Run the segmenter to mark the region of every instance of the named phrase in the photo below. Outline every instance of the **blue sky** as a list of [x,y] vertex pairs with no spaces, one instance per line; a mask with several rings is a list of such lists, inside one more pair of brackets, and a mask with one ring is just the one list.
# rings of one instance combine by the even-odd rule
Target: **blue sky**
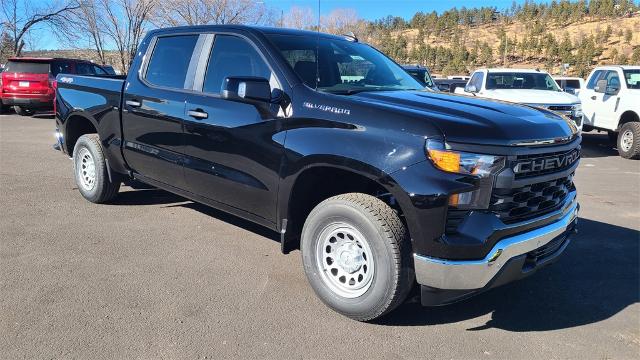
[[[510,7],[513,1],[511,0],[401,0],[321,0],[321,12],[323,15],[329,13],[332,9],[339,8],[351,8],[355,9],[360,17],[370,20],[381,18],[390,15],[403,17],[409,19],[418,11],[428,12],[435,11],[440,12],[455,7],[460,8],[464,6],[469,8],[473,7],[494,6],[501,10]],[[317,0],[264,0],[265,3],[286,11],[292,6],[302,6],[311,7],[315,10],[318,4]],[[516,3],[523,3],[523,0],[517,0]]]
[[[429,12],[434,11],[441,12],[454,7],[460,8],[464,6],[469,7],[493,6],[501,10],[511,7],[512,0],[395,0],[321,0],[321,13],[325,15],[337,8],[350,8],[355,9],[359,17],[371,20],[378,19],[389,15],[398,16],[409,19],[418,11]],[[35,48],[44,49],[55,49],[63,47],[49,31],[41,28],[33,31],[30,42]],[[292,6],[311,7],[315,12],[318,4],[317,0],[256,0],[256,2],[262,2],[278,10],[282,10],[286,13]],[[31,0],[33,4],[48,2],[47,0]],[[523,3],[525,0],[516,0],[517,3]]]

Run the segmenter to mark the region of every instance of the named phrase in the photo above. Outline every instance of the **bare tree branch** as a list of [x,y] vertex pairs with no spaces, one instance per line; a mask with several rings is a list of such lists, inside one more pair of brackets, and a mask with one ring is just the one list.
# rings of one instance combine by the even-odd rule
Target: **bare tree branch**
[[3,26],[9,31],[12,36],[13,44],[13,56],[20,56],[25,43],[24,40],[26,34],[35,27],[40,24],[49,23],[54,23],[69,12],[79,8],[79,4],[72,0],[68,0],[60,6],[51,5],[47,7],[37,8],[31,6],[31,2],[27,0],[4,0],[1,2],[2,14],[2,20]]

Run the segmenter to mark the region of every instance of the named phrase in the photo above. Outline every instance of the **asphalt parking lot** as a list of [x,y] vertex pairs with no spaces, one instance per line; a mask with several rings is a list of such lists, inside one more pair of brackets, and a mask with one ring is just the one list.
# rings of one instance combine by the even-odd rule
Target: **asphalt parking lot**
[[523,281],[502,287],[464,302],[442,308],[423,308],[411,300],[375,324],[359,323],[332,312],[318,300],[304,278],[299,251],[282,256],[276,234],[233,217],[159,190],[123,188],[113,205],[94,205],[84,200],[74,186],[69,158],[53,150],[53,118],[0,115],[0,358],[26,358],[268,358],[423,358],[484,359],[563,358],[612,359],[638,358],[640,351],[640,161],[623,160],[609,146],[605,135],[589,134],[584,135],[583,157],[576,179],[582,208],[579,232],[559,262]]

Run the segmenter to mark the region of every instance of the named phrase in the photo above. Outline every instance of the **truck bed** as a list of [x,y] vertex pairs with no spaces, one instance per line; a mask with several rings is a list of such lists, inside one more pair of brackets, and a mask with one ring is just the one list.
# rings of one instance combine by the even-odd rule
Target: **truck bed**
[[78,136],[74,131],[67,131],[75,116],[89,119],[96,130],[100,135],[106,153],[106,157],[113,169],[117,171],[124,171],[124,161],[120,148],[122,136],[121,123],[121,114],[122,96],[126,75],[104,75],[98,76],[63,74],[59,74],[56,79],[57,85],[55,102],[56,106],[56,122],[57,130],[67,138],[59,138],[61,150],[71,156],[73,152],[73,148]]

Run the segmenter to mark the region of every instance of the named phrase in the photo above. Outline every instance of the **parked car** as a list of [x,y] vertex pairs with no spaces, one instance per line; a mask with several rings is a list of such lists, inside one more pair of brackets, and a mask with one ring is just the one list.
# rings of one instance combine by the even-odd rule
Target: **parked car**
[[463,88],[467,85],[467,80],[459,79],[438,78],[434,78],[434,82],[440,91],[454,93],[457,88]]
[[554,111],[571,119],[580,130],[582,127],[582,108],[579,97],[562,91],[554,80],[547,72],[530,69],[480,69],[475,71],[464,89],[459,88],[454,91],[457,93],[522,104]]
[[0,97],[3,108],[12,107],[18,115],[30,115],[39,110],[49,110],[53,108],[55,77],[61,73],[96,75],[107,75],[106,71],[99,66],[84,60],[61,58],[37,58],[22,57],[18,58],[10,58],[6,64],[1,79],[1,90]]
[[413,77],[425,87],[434,90],[439,90],[437,86],[436,86],[428,68],[418,65],[403,65],[402,67]]
[[[56,124],[61,151],[73,158],[75,181],[82,196],[94,203],[106,203],[116,197],[121,182],[133,178],[228,212],[278,232],[283,252],[300,247],[305,274],[314,291],[327,306],[358,321],[373,320],[400,305],[418,281],[423,305],[447,304],[526,276],[557,259],[567,246],[577,221],[578,205],[572,177],[579,163],[581,135],[569,120],[546,110],[427,90],[393,61],[375,49],[352,38],[299,30],[228,25],[152,29],[144,38],[125,79],[72,75],[58,75]],[[87,225],[100,219],[84,214]]]
[[578,95],[580,91],[584,88],[584,84],[585,82],[583,78],[577,77],[554,76],[553,78],[561,89],[566,92],[574,95]]
[[580,92],[580,99],[583,105],[584,121],[584,128],[586,132],[595,129],[607,131],[612,141],[616,141],[620,156],[630,159],[640,159],[640,66],[601,66],[594,69],[589,76],[585,89]]

